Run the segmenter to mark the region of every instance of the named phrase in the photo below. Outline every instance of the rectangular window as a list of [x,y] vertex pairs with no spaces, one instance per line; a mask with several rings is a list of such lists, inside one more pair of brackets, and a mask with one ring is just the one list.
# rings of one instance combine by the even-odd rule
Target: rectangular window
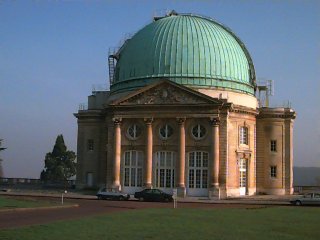
[[276,178],[277,176],[277,167],[275,166],[271,166],[270,169],[270,174],[271,178]]
[[88,139],[87,144],[87,150],[89,151],[93,151],[94,149],[94,140],[92,139]]
[[277,152],[277,141],[275,140],[271,140],[270,145],[271,149],[269,149],[273,152]]
[[240,135],[239,133],[240,137],[240,144],[243,144],[248,145],[248,128],[246,127],[240,127]]

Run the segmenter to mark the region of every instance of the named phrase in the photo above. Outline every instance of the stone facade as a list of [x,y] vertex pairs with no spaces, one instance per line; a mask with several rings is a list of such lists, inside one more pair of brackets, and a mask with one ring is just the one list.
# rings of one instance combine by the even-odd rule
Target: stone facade
[[[106,98],[99,96],[101,104],[94,104],[87,110],[80,110],[75,115],[78,119],[78,151],[77,188],[92,186],[98,187],[105,186],[130,193],[146,188],[156,187],[171,193],[173,188],[177,188],[180,196],[199,196],[220,197],[251,195],[258,193],[279,194],[292,194],[292,124],[296,114],[290,109],[256,108],[256,98],[240,93],[231,93],[232,98],[224,98],[224,90],[206,90],[193,89],[165,80],[153,84],[142,88],[133,92],[117,96],[113,96],[106,92]],[[276,144],[275,151],[271,151],[271,141]],[[94,95],[88,98],[93,102]]]

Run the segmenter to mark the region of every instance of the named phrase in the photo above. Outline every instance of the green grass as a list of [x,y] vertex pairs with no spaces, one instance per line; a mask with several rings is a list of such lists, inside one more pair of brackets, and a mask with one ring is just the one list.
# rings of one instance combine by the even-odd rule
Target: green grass
[[33,198],[23,197],[8,197],[0,196],[0,210],[3,209],[7,209],[24,208],[28,208],[41,207],[58,205],[61,204],[56,201],[44,201]]
[[0,239],[7,240],[19,239],[24,240],[46,240],[57,239],[61,240],[68,239],[86,240],[117,239],[117,240],[128,239],[132,240],[137,239],[181,239],[185,240],[190,239],[200,240],[209,239],[217,239],[221,240],[230,239],[234,240],[239,239],[247,239],[271,240],[279,239],[283,240],[290,239],[319,239],[320,235],[320,208],[271,207],[273,208],[251,209],[152,209],[134,210],[69,221],[62,221],[49,224],[5,230],[0,231]]

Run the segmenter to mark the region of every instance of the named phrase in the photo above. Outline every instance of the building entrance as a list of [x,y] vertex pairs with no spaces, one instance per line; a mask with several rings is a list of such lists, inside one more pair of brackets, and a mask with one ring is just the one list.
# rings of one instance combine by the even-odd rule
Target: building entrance
[[189,152],[188,157],[188,171],[187,190],[187,194],[190,196],[208,196],[208,152],[196,151],[194,152]]
[[134,194],[137,191],[141,190],[143,181],[143,153],[140,151],[131,150],[133,151],[128,151],[124,152],[123,167],[123,191],[130,194]]
[[239,164],[239,173],[240,189],[240,195],[246,195],[247,191],[247,163],[246,159],[240,159]]
[[175,153],[170,151],[160,151],[156,153],[155,162],[154,186],[157,188],[159,188],[168,193],[172,193],[172,189],[174,188],[175,182]]

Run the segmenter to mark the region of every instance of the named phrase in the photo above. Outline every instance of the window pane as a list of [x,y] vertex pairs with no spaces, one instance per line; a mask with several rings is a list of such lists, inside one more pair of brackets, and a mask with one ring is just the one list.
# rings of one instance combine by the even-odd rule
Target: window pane
[[202,170],[198,169],[196,171],[196,188],[200,188],[201,187],[200,183],[201,185],[201,171]]
[[136,186],[136,168],[131,168],[131,184],[129,184],[133,187]]
[[191,169],[189,171],[189,188],[194,188],[194,171],[195,170]]
[[196,167],[201,167],[201,152],[196,152]]
[[125,166],[130,166],[130,152],[125,152]]
[[169,188],[171,187],[171,169],[166,169],[166,182],[165,186]]
[[160,187],[164,187],[165,175],[165,170],[164,169],[160,169]]
[[131,162],[131,166],[136,166],[136,154],[137,152],[136,151],[132,151],[132,157]]
[[208,171],[207,170],[203,170],[202,173],[202,188],[207,188],[208,175]]
[[194,167],[194,152],[193,152],[189,154],[189,167]]
[[124,179],[124,184],[125,186],[129,186],[129,168],[125,168],[124,176],[125,174]]
[[141,187],[142,185],[142,168],[138,168],[137,171],[137,187]]

